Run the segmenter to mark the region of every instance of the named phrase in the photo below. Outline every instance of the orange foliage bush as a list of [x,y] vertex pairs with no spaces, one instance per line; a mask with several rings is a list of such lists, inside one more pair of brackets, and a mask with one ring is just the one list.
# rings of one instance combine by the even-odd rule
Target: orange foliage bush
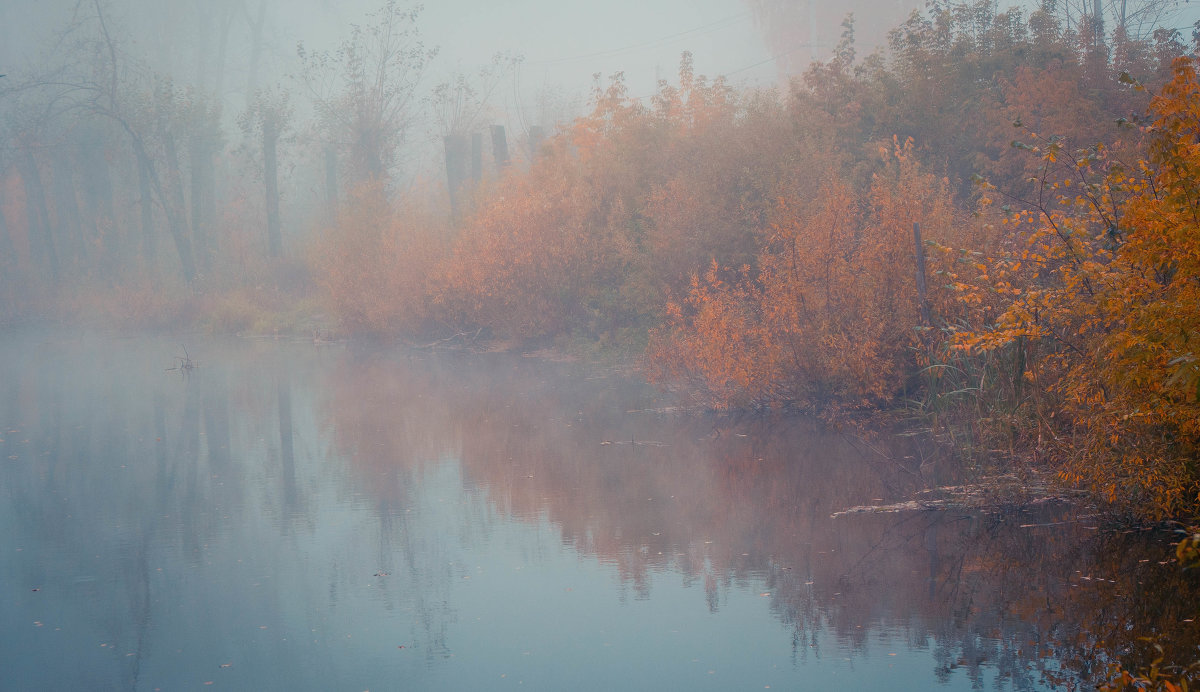
[[[669,325],[655,334],[648,360],[652,377],[661,381],[683,379],[701,385],[715,406],[736,406],[751,402],[796,402],[810,406],[830,404],[857,406],[889,400],[903,390],[916,365],[921,323],[916,281],[917,265],[912,225],[921,222],[927,238],[963,240],[964,223],[956,223],[948,182],[921,171],[912,154],[912,142],[883,149],[886,162],[868,193],[860,195],[834,176],[812,201],[797,192],[777,202],[769,242],[758,257],[758,270],[745,266],[725,281],[715,263],[703,279],[696,277],[686,299],[669,307]],[[943,312],[955,306],[949,291],[931,281],[927,299],[933,309]]]
[[525,339],[561,333],[578,320],[593,300],[598,286],[619,284],[621,257],[619,239],[596,213],[593,191],[570,156],[563,151],[560,143],[557,150],[548,154],[526,175],[507,176],[466,224],[448,259],[439,269],[435,299],[439,310],[455,324],[486,327],[498,336]]
[[1152,157],[1130,168],[1101,148],[1071,153],[1060,140],[1048,140],[1033,150],[1056,177],[1045,176],[1040,198],[1012,220],[1024,240],[1018,251],[992,260],[975,293],[1003,297],[1003,310],[990,328],[965,331],[956,336],[959,347],[987,352],[1023,339],[1031,343],[1028,378],[1044,397],[1031,403],[1058,455],[1069,463],[1060,475],[1070,482],[1083,483],[1142,514],[1162,517],[1195,511],[1200,502],[1200,366],[1196,356],[1200,339],[1200,204],[1200,87],[1194,59],[1178,58],[1174,78],[1151,103],[1157,119],[1150,131]]
[[445,253],[444,222],[414,205],[396,207],[387,200],[380,184],[374,182],[358,187],[340,210],[335,221],[313,247],[313,261],[321,285],[326,289],[334,311],[344,326],[354,331],[378,334],[392,334],[424,330],[431,318],[428,285],[437,264]]
[[439,271],[436,305],[460,326],[484,326],[500,337],[527,339],[576,331],[595,337],[653,324],[661,314],[668,292],[686,287],[688,278],[715,256],[723,262],[753,260],[760,244],[756,232],[783,170],[780,140],[788,141],[786,114],[777,102],[765,97],[748,106],[721,80],[711,82],[692,73],[690,59],[685,54],[678,87],[662,84],[650,107],[630,98],[620,78],[594,93],[594,110],[551,141],[526,173],[511,172],[482,198],[475,215],[464,224],[450,260]]

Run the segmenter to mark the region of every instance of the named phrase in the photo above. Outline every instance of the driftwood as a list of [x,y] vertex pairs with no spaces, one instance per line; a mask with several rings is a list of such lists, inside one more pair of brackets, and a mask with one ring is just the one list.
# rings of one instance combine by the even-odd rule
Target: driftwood
[[178,364],[174,367],[166,369],[166,371],[177,371],[188,372],[200,366],[191,359],[185,347],[180,345],[184,352],[184,357],[176,357]]
[[440,339],[424,344],[405,344],[410,348],[422,350],[431,350],[446,346],[457,340],[464,346],[474,344],[482,332],[482,326],[473,333],[465,332],[459,332],[446,338]]
[[1022,484],[1010,475],[984,478],[980,483],[938,487],[922,491],[914,498],[889,504],[855,506],[831,514],[831,519],[854,514],[872,514],[914,511],[964,510],[986,510],[1017,505],[1033,505],[1048,502],[1066,502],[1086,494],[1082,491],[1048,487],[1042,484]]

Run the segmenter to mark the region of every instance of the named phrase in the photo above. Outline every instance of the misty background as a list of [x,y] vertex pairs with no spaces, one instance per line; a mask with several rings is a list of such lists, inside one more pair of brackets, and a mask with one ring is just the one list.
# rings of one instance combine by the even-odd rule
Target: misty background
[[[219,239],[203,237],[206,225],[218,231],[218,206],[226,218],[268,217],[272,258],[284,255],[279,244],[297,249],[327,218],[324,211],[369,174],[386,179],[390,189],[453,197],[456,176],[445,139],[450,134],[469,137],[503,126],[513,162],[527,165],[539,143],[590,109],[598,93],[620,78],[627,97],[649,105],[661,85],[677,83],[682,55],[690,54],[691,70],[739,90],[774,89],[783,92],[815,61],[831,60],[839,42],[851,42],[858,59],[886,49],[888,32],[927,6],[922,0],[851,0],[834,4],[809,0],[674,0],[579,3],[532,0],[492,3],[456,0],[414,4],[366,0],[49,0],[42,2],[0,0],[0,115],[3,119],[0,170],[7,175],[9,210],[8,225],[31,224],[21,236],[51,238],[51,225],[67,239],[86,236],[69,228],[97,216],[114,221],[111,234],[92,229],[114,258],[131,255],[137,232],[146,237],[140,252],[154,264],[188,263],[186,247],[172,253],[165,230],[181,238],[192,224],[200,276]],[[380,13],[388,7],[411,16],[392,25],[408,33],[394,43],[406,51],[404,74],[388,76],[397,93],[379,142],[337,140],[330,120],[345,118],[351,93],[338,52],[382,24]],[[1068,32],[1081,30],[1100,6],[1108,33],[1118,23],[1134,38],[1168,26],[1187,30],[1200,16],[1200,7],[1185,0],[1061,0],[1020,4],[1026,11],[1049,6]],[[238,206],[263,205],[258,187],[270,176],[279,209],[237,215]],[[59,252],[84,256],[84,249],[28,247],[15,254],[44,255],[54,274]],[[505,164],[497,150],[487,145],[481,166],[492,176]],[[42,196],[68,202],[36,219]],[[139,170],[125,137],[142,140],[143,160]],[[79,186],[85,209],[73,212],[70,185]],[[123,196],[126,211],[98,209]],[[277,140],[265,164],[264,133]],[[262,132],[267,111],[280,120]],[[182,269],[187,284],[195,271]]]
[[[811,0],[617,0],[601,3],[568,3],[555,0],[509,0],[498,3],[473,0],[438,0],[426,3],[398,3],[418,10],[419,41],[437,52],[422,76],[420,91],[503,64],[487,87],[487,118],[527,132],[530,125],[554,126],[584,113],[595,81],[622,73],[633,97],[650,98],[661,80],[673,81],[684,50],[694,55],[696,74],[722,78],[734,87],[785,87],[789,77],[803,72],[812,61],[829,59],[844,31],[843,21],[852,16],[857,53],[865,55],[885,47],[887,32],[927,3],[923,0],[851,0],[836,3]],[[382,0],[108,0],[100,3],[128,54],[159,76],[207,91],[217,91],[227,120],[245,108],[255,89],[302,90],[304,65],[297,58],[298,44],[312,51],[334,51],[354,26],[367,24]],[[93,0],[0,0],[0,73],[12,78],[62,60],[68,33],[94,21]],[[1185,0],[1168,2],[1106,1],[1109,16],[1147,10],[1135,20],[1145,26],[1187,28],[1200,19],[1200,4]],[[425,121],[408,143],[421,168],[439,165],[440,151],[429,144],[441,138],[436,123]],[[1057,0],[1060,15],[1082,19],[1092,8],[1093,0]],[[1011,5],[1033,9],[1039,2],[994,3],[998,11]]]

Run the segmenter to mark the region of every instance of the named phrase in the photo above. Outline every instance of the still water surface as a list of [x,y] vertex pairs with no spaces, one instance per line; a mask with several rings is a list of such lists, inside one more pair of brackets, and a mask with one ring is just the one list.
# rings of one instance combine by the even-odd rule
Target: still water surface
[[[830,515],[849,506],[903,500],[921,487],[914,447],[868,448],[860,439],[796,419],[724,418],[673,413],[670,399],[623,373],[512,355],[435,354],[286,342],[151,338],[41,332],[0,335],[0,688],[21,690],[131,689],[390,690],[812,689],[967,690],[1081,689],[1144,633],[1168,633],[1172,641],[1199,642],[1190,611],[1195,586],[1167,560],[1166,536],[1105,531],[1081,511],[1055,504],[1024,511]],[[198,368],[175,371],[185,347]]]

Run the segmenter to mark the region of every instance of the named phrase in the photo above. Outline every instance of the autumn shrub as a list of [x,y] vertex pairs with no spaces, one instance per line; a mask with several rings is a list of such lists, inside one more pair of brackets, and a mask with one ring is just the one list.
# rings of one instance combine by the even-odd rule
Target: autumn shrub
[[593,92],[593,109],[550,140],[527,171],[511,171],[482,196],[472,217],[462,224],[450,261],[439,271],[438,311],[465,326],[482,326],[500,337],[526,339],[572,333],[602,340],[632,339],[660,318],[668,290],[685,288],[689,277],[715,256],[723,262],[753,260],[759,244],[754,233],[786,167],[781,162],[789,139],[787,118],[777,99],[762,97],[749,108],[728,84],[693,74],[689,55],[684,55],[677,87],[663,82],[648,106],[630,96],[620,77]]
[[353,331],[377,334],[411,333],[426,329],[431,319],[429,285],[435,268],[446,251],[444,222],[414,202],[397,204],[389,201],[380,183],[368,183],[354,190],[332,224],[314,245],[312,259],[318,281],[327,292],[334,313],[344,326]]
[[1149,131],[1151,157],[1133,164],[1120,161],[1101,146],[1075,152],[1053,137],[1026,146],[1041,159],[1046,172],[1039,196],[1011,218],[1023,241],[1018,251],[991,261],[980,290],[1004,298],[1003,310],[987,329],[964,330],[957,338],[960,348],[991,351],[1021,341],[1029,344],[1026,378],[1042,396],[1031,404],[1064,465],[1061,475],[1067,482],[1080,483],[1139,514],[1162,517],[1195,511],[1200,505],[1200,370],[1195,356],[1200,330],[1200,223],[1197,218],[1200,173],[1200,93],[1194,59],[1176,59],[1174,78],[1151,103],[1155,120]]
[[448,259],[440,265],[435,285],[437,307],[445,318],[463,327],[482,327],[503,338],[529,339],[559,334],[582,321],[604,287],[621,284],[621,255],[618,235],[609,225],[591,187],[573,157],[564,151],[560,142],[557,152],[549,152],[526,174],[511,175],[502,180],[463,227]]
[[[747,402],[792,402],[811,407],[855,407],[891,401],[903,390],[915,370],[926,324],[922,324],[913,224],[921,223],[928,238],[957,238],[963,226],[956,223],[948,182],[924,172],[914,158],[912,142],[881,147],[883,162],[869,191],[858,193],[834,174],[814,198],[808,190],[795,191],[777,202],[767,238],[754,267],[724,272],[715,263],[703,277],[696,276],[687,295],[669,306],[669,323],[654,335],[647,363],[652,377],[660,381],[685,381],[701,385],[713,404],[720,407],[743,405]],[[924,298],[934,314],[942,315],[956,305],[947,288],[931,282]]]
[[765,241],[771,207],[786,187],[794,190],[819,188],[821,172],[829,168],[833,159],[830,149],[809,137],[797,138],[783,102],[772,91],[744,96],[736,106],[726,99],[721,102],[728,111],[724,118],[708,117],[701,126],[679,127],[666,178],[649,191],[642,212],[645,224],[631,280],[643,294],[657,301],[659,311],[668,294],[681,295],[688,290],[692,275],[703,272],[713,259],[726,266],[757,265],[758,252]]

